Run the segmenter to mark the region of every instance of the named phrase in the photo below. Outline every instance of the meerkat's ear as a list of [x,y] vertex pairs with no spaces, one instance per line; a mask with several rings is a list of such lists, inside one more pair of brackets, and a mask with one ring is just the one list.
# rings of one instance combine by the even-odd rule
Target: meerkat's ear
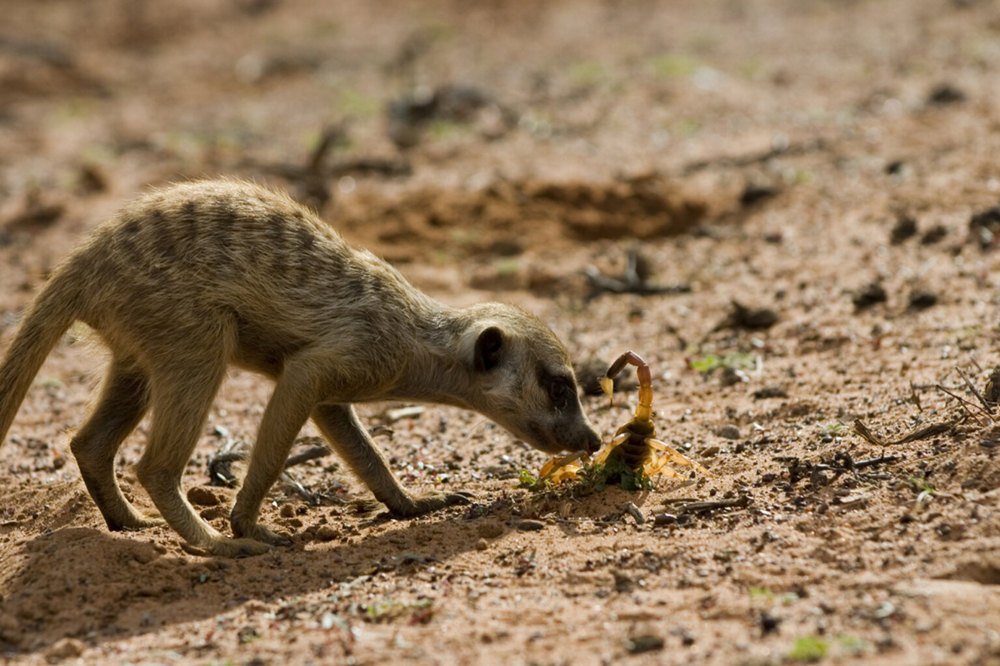
[[500,329],[494,326],[487,327],[479,334],[475,344],[474,365],[477,371],[490,371],[499,365],[504,344],[504,334]]

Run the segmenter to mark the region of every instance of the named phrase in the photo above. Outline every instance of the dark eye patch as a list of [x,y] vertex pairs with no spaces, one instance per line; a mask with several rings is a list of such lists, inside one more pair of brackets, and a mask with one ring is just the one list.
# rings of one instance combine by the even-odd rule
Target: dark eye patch
[[541,386],[546,393],[550,401],[555,409],[560,410],[566,409],[569,406],[576,394],[576,388],[574,380],[570,377],[554,375],[550,374],[542,368],[539,368],[539,381]]

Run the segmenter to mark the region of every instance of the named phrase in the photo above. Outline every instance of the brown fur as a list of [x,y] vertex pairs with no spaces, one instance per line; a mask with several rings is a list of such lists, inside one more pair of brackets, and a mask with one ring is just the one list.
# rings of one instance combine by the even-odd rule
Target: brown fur
[[[535,318],[512,306],[485,303],[461,311],[447,308],[411,286],[396,270],[367,251],[351,249],[333,229],[288,197],[245,182],[205,180],[154,192],[130,204],[98,229],[66,259],[31,306],[0,368],[0,439],[2,443],[43,359],[74,320],[82,320],[97,332],[113,353],[108,376],[95,411],[70,444],[87,487],[111,529],[139,529],[159,522],[139,515],[120,493],[112,466],[119,445],[151,408],[152,420],[147,447],[137,467],[138,477],[166,522],[191,544],[218,555],[231,556],[261,553],[271,544],[288,542],[257,522],[260,503],[278,476],[300,427],[311,417],[339,454],[392,512],[413,516],[464,500],[461,495],[415,497],[402,488],[354,413],[351,403],[380,400],[422,400],[477,410],[543,451],[596,449],[600,442],[581,409],[567,352],[551,331]],[[248,470],[231,516],[235,540],[223,536],[197,516],[181,492],[181,476],[204,425],[215,394],[230,363],[271,377],[277,383],[261,422]]]

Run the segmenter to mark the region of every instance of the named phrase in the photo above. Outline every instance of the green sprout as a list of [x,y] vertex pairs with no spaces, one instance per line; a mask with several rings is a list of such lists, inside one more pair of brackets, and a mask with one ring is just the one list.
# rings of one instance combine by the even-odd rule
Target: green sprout
[[756,361],[752,354],[736,352],[721,357],[713,354],[709,354],[701,358],[691,361],[690,366],[695,370],[702,374],[707,374],[721,368],[746,369],[751,369],[755,367]]
[[826,654],[829,648],[829,643],[825,640],[815,636],[809,636],[796,639],[792,647],[786,656],[791,660],[809,662],[816,662],[822,659]]

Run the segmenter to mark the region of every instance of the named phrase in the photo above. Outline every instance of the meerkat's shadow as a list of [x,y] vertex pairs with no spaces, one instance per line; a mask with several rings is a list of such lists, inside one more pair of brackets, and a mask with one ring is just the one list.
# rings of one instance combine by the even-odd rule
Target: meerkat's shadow
[[138,533],[113,533],[92,527],[66,527],[33,537],[8,561],[16,565],[0,579],[0,616],[0,654],[42,652],[62,638],[75,636],[91,646],[109,643],[180,624],[238,612],[241,606],[254,601],[271,603],[329,589],[334,584],[350,582],[375,571],[407,578],[432,565],[440,566],[465,551],[477,549],[479,520],[455,520],[455,516],[446,514],[411,520],[370,521],[355,535],[328,542],[298,540],[289,548],[277,548],[264,555],[240,559],[192,556],[183,552],[174,533],[165,526]]

